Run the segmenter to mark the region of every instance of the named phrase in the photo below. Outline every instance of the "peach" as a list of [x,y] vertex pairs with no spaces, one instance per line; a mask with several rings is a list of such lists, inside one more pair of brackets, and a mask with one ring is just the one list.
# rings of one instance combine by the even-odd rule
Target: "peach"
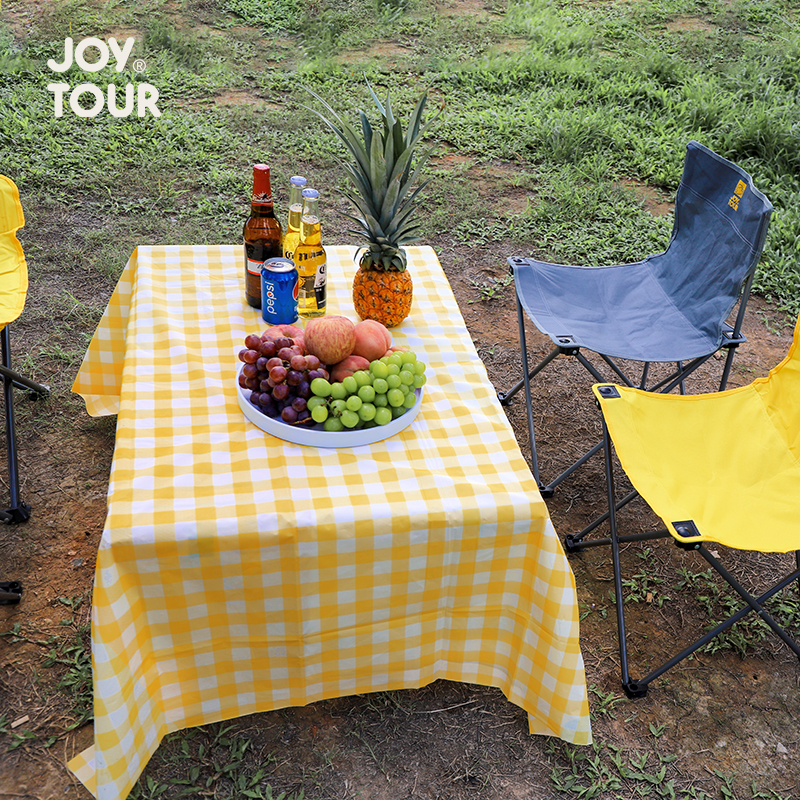
[[341,382],[345,377],[353,375],[356,371],[369,369],[369,362],[366,358],[356,355],[351,355],[331,367],[330,372],[332,382]]
[[333,315],[329,316],[314,318],[307,322],[304,333],[304,346],[307,353],[314,355],[325,365],[337,364],[351,354],[356,340],[355,327],[352,321],[345,317]]
[[409,350],[409,347],[401,345],[391,346],[382,356],[390,356],[397,352],[404,352]]
[[392,341],[391,335],[387,328],[379,322],[372,320],[364,320],[355,325],[356,341],[352,353],[361,356],[370,361],[378,359],[383,355],[387,348],[391,347]]

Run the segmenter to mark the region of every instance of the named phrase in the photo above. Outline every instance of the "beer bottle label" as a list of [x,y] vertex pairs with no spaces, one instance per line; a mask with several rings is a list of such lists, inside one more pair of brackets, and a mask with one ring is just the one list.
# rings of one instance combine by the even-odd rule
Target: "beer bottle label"
[[317,265],[315,276],[314,286],[315,290],[325,286],[327,277],[326,274],[326,262],[322,262],[321,264]]
[[246,262],[247,270],[251,275],[260,277],[262,268],[264,262],[251,259],[247,257]]
[[317,308],[322,311],[326,306],[326,281],[327,279],[326,262],[323,262],[317,266],[314,283],[314,291]]

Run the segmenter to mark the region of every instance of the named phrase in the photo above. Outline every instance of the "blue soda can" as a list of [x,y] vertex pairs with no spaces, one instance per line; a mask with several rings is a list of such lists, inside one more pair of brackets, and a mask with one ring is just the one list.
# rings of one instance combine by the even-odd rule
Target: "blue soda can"
[[298,320],[298,309],[299,279],[298,272],[292,260],[280,257],[275,257],[264,262],[261,272],[262,318],[270,325],[291,324]]

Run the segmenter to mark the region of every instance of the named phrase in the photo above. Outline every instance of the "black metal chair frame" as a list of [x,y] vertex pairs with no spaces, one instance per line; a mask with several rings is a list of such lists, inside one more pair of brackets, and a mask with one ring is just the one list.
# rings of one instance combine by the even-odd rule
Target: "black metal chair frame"
[[[576,552],[590,547],[611,545],[612,558],[622,686],[626,695],[631,699],[645,696],[650,683],[707,644],[714,638],[751,613],[756,613],[789,648],[800,658],[800,646],[764,608],[763,603],[795,581],[800,581],[800,551],[795,552],[796,569],[782,578],[757,597],[748,592],[741,584],[702,543],[681,542],[664,529],[639,534],[619,535],[616,511],[620,505],[616,502],[611,438],[605,421],[603,421],[603,438],[601,445],[604,452],[609,511],[606,516],[610,525],[610,537],[585,540],[580,536],[566,536],[565,549],[569,552]],[[633,679],[629,668],[624,609],[624,599],[620,561],[620,544],[670,538],[678,548],[688,551],[696,551],[729,585],[746,603],[742,608],[642,678]],[[691,519],[672,522],[680,535],[685,538],[700,535]],[[612,386],[599,388],[604,395],[612,398],[617,390]]]
[[21,499],[20,492],[13,399],[13,389],[16,388],[28,391],[31,397],[37,398],[49,395],[49,387],[35,382],[29,379],[12,369],[10,347],[9,327],[7,324],[0,334],[2,341],[2,363],[0,373],[3,378],[6,415],[6,435],[11,505],[4,510],[0,510],[0,522],[17,523],[26,521],[30,515],[30,506]]
[[[560,355],[575,358],[597,382],[602,383],[608,381],[586,357],[568,336],[560,337],[559,342],[537,365],[530,369],[525,331],[525,313],[517,293],[516,296],[523,378],[506,392],[497,392],[501,405],[508,406],[520,389],[524,387],[532,464],[532,472],[543,497],[547,498],[553,495],[555,488],[603,448],[603,441],[599,442],[551,481],[545,484],[540,477],[532,409],[531,380],[549,364]],[[601,353],[597,354],[609,367],[617,378],[626,385],[655,392],[668,393],[678,386],[681,394],[685,393],[684,381],[721,349],[726,349],[727,353],[719,388],[721,392],[726,388],[732,366],[736,348],[747,341],[741,330],[754,276],[751,271],[744,284],[740,297],[737,315],[733,326],[726,324],[723,330],[725,338],[717,351],[694,359],[686,364],[677,361],[675,370],[666,377],[648,387],[647,383],[652,362],[643,362],[642,373],[638,381],[634,382],[611,357]],[[581,535],[587,534],[608,518],[607,513],[593,522]],[[635,491],[618,504],[618,510],[637,495]],[[509,258],[512,274],[514,262],[525,259]]]
[[[34,382],[12,369],[11,360],[9,328],[7,324],[0,332],[0,341],[2,349],[2,364],[0,364],[0,375],[2,375],[6,416],[6,435],[9,482],[11,505],[4,510],[0,510],[0,523],[13,524],[27,521],[31,511],[30,506],[21,499],[16,440],[13,398],[13,392],[15,388],[27,391],[32,398],[46,397],[50,391],[48,386]],[[14,604],[20,601],[23,588],[19,581],[0,582],[0,605]]]

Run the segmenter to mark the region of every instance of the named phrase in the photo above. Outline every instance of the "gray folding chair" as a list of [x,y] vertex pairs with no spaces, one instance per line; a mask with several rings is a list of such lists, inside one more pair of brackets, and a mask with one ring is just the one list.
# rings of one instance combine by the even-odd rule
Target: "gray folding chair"
[[[604,267],[568,266],[519,257],[508,258],[515,280],[523,378],[507,392],[497,394],[505,406],[522,387],[525,391],[533,473],[544,497],[549,497],[560,483],[602,448],[601,441],[549,483],[541,481],[537,457],[530,381],[559,355],[574,357],[598,383],[607,381],[581,350],[597,353],[619,382],[654,392],[684,391],[683,380],[721,349],[727,349],[719,390],[726,388],[736,347],[746,341],[741,328],[754,274],[765,240],[773,204],[754,186],[750,174],[694,140],[687,145],[683,176],[677,194],[672,235],[667,250],[635,263]],[[536,367],[529,367],[523,311],[556,345]],[[675,366],[669,375],[648,384],[650,365],[661,361]],[[627,376],[617,359],[642,362],[642,372],[636,380]],[[726,322],[740,297],[738,312],[733,325]],[[635,492],[620,501],[619,508],[635,496]]]

